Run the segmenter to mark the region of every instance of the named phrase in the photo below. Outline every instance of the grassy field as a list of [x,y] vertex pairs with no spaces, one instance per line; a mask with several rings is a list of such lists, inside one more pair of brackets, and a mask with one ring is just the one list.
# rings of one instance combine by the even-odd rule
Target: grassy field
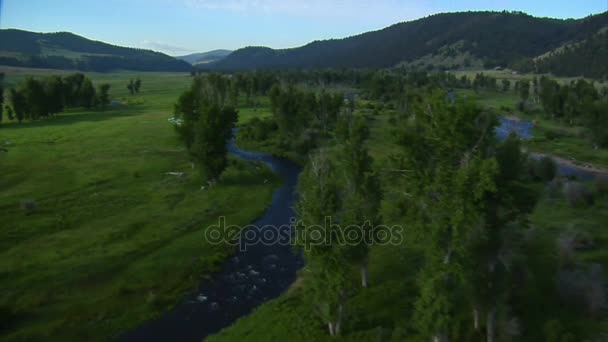
[[[5,123],[0,127],[0,142],[9,152],[0,152],[0,291],[0,332],[3,340],[105,340],[167,310],[199,282],[200,277],[209,274],[231,251],[221,246],[211,246],[204,241],[203,231],[223,214],[231,224],[247,224],[261,214],[279,180],[266,168],[234,160],[219,183],[214,188],[201,190],[203,183],[196,170],[192,169],[168,119],[178,96],[191,82],[189,75],[176,73],[124,73],[107,74],[89,73],[94,83],[107,82],[111,84],[110,96],[123,104],[103,111],[70,110],[53,119],[21,124]],[[28,75],[40,76],[68,73],[60,71],[13,68],[2,68],[9,87]],[[141,77],[142,87],[140,95],[130,96],[126,87],[128,79]],[[169,172],[185,172],[183,177],[166,174]],[[30,212],[21,207],[25,204],[34,209]],[[244,113],[242,120],[246,121],[252,114]]]

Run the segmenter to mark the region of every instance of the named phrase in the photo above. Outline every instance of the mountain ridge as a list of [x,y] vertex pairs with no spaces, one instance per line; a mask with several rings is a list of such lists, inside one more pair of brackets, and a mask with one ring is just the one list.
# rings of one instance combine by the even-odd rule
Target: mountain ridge
[[498,12],[480,11],[468,12],[440,13],[411,21],[394,24],[382,29],[363,33],[340,39],[318,40],[299,47],[275,50],[267,47],[256,47],[250,46],[237,50],[222,60],[208,64],[207,67],[217,70],[285,69],[292,68],[386,68],[393,67],[403,62],[414,62],[425,55],[438,53],[441,48],[463,41],[463,47],[457,51],[446,51],[447,54],[469,53],[482,61],[485,67],[505,66],[513,67],[533,63],[532,59],[554,49],[568,41],[582,41],[608,25],[608,11],[580,19],[537,18],[521,12]]
[[70,32],[56,32],[48,33],[34,32],[17,29],[0,29],[0,65],[21,66],[27,67],[42,68],[73,69],[87,71],[108,71],[124,69],[138,71],[187,71],[192,69],[189,64],[162,53],[145,49],[125,47],[86,38]]

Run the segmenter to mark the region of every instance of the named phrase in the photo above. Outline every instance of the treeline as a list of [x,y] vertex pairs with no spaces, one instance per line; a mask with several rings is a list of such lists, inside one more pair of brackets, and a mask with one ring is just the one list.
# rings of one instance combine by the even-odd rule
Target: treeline
[[8,97],[10,104],[5,106],[5,111],[9,120],[16,120],[20,123],[25,120],[37,120],[52,117],[70,107],[99,108],[104,108],[110,103],[110,85],[106,83],[100,84],[96,89],[91,80],[81,73],[77,73],[64,77],[54,75],[41,79],[28,77],[15,87],[8,90]]
[[593,83],[582,80],[578,80],[562,85],[555,81],[543,76],[534,84],[538,83],[538,96],[539,100],[542,105],[547,116],[555,119],[562,120],[570,124],[580,125],[586,127],[590,133],[591,140],[596,146],[603,147],[608,147],[608,131],[604,128],[608,127],[608,94],[604,87],[601,94]]

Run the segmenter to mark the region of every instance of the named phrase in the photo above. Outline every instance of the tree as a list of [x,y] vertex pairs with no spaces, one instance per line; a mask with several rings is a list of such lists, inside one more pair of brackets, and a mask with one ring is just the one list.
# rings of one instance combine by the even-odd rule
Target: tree
[[480,223],[482,215],[482,203],[486,193],[496,191],[492,180],[497,171],[496,161],[485,157],[486,146],[494,139],[493,135],[496,119],[481,112],[480,108],[470,103],[458,101],[452,105],[446,102],[442,92],[437,92],[428,99],[417,102],[413,110],[416,114],[399,135],[399,143],[402,148],[402,155],[394,161],[397,174],[402,175],[394,183],[406,206],[406,222],[410,229],[410,236],[424,247],[424,265],[418,276],[420,295],[415,305],[417,327],[424,336],[440,341],[447,340],[458,309],[456,304],[466,288],[463,278],[463,263],[467,253],[468,238],[475,227]]
[[138,77],[133,84],[133,88],[135,93],[139,93],[139,92],[141,85],[141,81]]
[[85,78],[83,82],[82,87],[80,90],[80,97],[82,105],[86,108],[91,108],[95,106],[96,94],[95,89],[90,79],[86,78]]
[[4,73],[0,73],[0,123],[1,123],[3,118],[4,100],[4,88],[3,83],[4,77]]
[[192,162],[198,166],[203,177],[212,184],[216,181],[227,165],[227,151],[226,142],[232,135],[232,131],[238,118],[237,110],[226,104],[221,94],[224,90],[217,86],[219,82],[207,76],[195,78],[190,89],[181,95],[174,109],[174,117],[179,123],[176,127],[179,136],[187,148]]
[[339,200],[339,191],[336,179],[335,169],[326,152],[322,150],[311,155],[308,163],[299,178],[297,191],[300,196],[296,206],[300,221],[297,227],[298,244],[303,251],[307,266],[311,276],[309,280],[312,289],[317,312],[328,326],[329,334],[333,336],[340,334],[344,316],[344,305],[348,283],[348,264],[335,238],[337,234],[337,227],[331,221],[338,211],[340,205]]
[[[363,238],[357,241],[350,241],[344,247],[344,252],[350,261],[360,268],[361,276],[361,284],[363,288],[367,288],[369,283],[368,277],[369,249],[371,242],[366,237],[374,236],[371,230],[377,228],[380,222],[380,216],[379,212],[382,195],[381,186],[378,178],[372,168],[373,161],[366,148],[365,141],[369,135],[369,131],[362,118],[358,117],[350,120],[346,138],[343,142],[341,157],[342,167],[344,171],[342,208],[340,218],[343,229],[357,229]],[[348,236],[347,231],[343,236]]]
[[44,85],[40,81],[28,76],[20,86],[20,92],[24,97],[25,104],[24,113],[25,117],[32,120],[36,120],[49,115],[47,97],[45,93]]
[[64,94],[65,86],[61,77],[57,76],[51,76],[46,79],[45,86],[46,99],[47,103],[47,107],[49,114],[56,114],[61,112],[64,110],[65,102],[65,96]]
[[503,79],[502,82],[502,88],[503,92],[508,92],[510,87],[510,81],[507,79]]
[[520,97],[522,100],[522,102],[526,102],[528,100],[530,93],[530,84],[528,80],[522,80],[520,81],[519,82],[519,91]]
[[486,315],[486,338],[488,342],[495,341],[498,337],[509,338],[505,336],[497,336],[498,320],[502,317],[507,322],[506,309],[513,286],[512,276],[513,270],[523,267],[522,243],[526,217],[535,207],[537,193],[524,185],[525,171],[527,156],[521,152],[520,140],[513,133],[505,142],[496,147],[495,159],[498,165],[498,172],[494,173],[492,182],[496,190],[486,192],[481,202],[482,218],[471,232],[467,249],[466,264],[468,284],[473,313],[474,330],[479,328],[479,317],[482,313]]
[[106,83],[99,85],[97,95],[97,101],[96,101],[102,109],[104,108],[110,103],[109,90],[111,86],[107,83]]
[[134,96],[135,90],[135,85],[133,80],[131,79],[128,84],[127,87],[127,88],[132,96],[133,94]]
[[27,104],[25,96],[18,90],[11,88],[9,92],[9,96],[11,101],[12,109],[18,122],[21,124],[25,116],[26,108]]

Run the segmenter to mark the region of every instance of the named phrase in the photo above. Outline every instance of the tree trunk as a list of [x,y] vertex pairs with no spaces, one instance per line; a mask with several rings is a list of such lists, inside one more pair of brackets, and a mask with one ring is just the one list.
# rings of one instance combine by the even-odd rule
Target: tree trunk
[[495,340],[495,328],[496,312],[494,308],[493,308],[488,312],[487,317],[487,342],[494,342]]
[[335,331],[334,329],[335,335],[340,335],[341,331],[341,326],[343,315],[343,306],[341,302],[338,307],[338,316],[337,321],[335,324]]
[[335,332],[333,322],[328,322],[328,327],[330,336],[335,336]]
[[476,308],[473,309],[474,328],[475,330],[479,330],[479,310]]
[[361,268],[361,277],[362,287],[364,288],[368,288],[369,285],[368,284],[369,273],[368,268],[368,263],[367,258],[362,265]]

